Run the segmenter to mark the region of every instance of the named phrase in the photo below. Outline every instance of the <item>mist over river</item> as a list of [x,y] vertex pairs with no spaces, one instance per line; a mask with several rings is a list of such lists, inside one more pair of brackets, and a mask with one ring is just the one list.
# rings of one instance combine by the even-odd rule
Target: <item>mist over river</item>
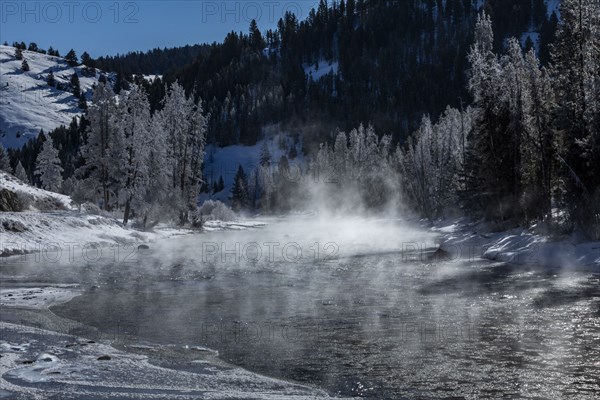
[[350,219],[313,220],[292,218],[270,221],[260,229],[205,233],[166,239],[116,262],[62,262],[50,267],[35,262],[2,268],[4,275],[26,275],[33,281],[80,284],[83,294],[50,310],[57,315],[89,325],[126,346],[153,346],[160,351],[174,345],[214,349],[221,360],[257,373],[318,387],[334,395],[374,398],[477,398],[520,397],[592,399],[600,390],[600,274],[596,272],[502,264],[479,259],[443,260],[436,252],[436,236],[401,221]]

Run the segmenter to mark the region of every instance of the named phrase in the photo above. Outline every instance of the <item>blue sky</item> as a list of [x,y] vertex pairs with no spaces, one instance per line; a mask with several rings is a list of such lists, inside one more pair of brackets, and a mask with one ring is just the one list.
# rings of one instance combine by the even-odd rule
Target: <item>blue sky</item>
[[306,18],[310,9],[316,7],[318,0],[313,0],[207,1],[203,0],[193,1],[90,1],[68,0],[44,1],[20,1],[0,0],[0,42],[7,41],[10,45],[14,41],[35,42],[42,48],[54,47],[64,55],[70,48],[74,48],[79,56],[85,50],[93,57],[109,54],[125,53],[129,51],[178,46],[189,44],[220,42],[230,30],[247,32],[250,21],[256,19],[261,31],[275,27],[280,17],[287,11],[294,12],[301,20]]

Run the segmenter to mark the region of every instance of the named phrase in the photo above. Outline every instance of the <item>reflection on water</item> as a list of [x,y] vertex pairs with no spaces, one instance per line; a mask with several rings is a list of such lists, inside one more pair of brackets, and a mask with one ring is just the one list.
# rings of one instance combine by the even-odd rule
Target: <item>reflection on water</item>
[[[117,332],[128,340],[216,348],[223,359],[257,372],[318,385],[335,393],[376,398],[470,398],[513,396],[559,398],[593,398],[600,389],[600,275],[588,272],[546,270],[495,264],[483,261],[443,262],[412,262],[398,250],[406,243],[433,243],[430,237],[396,226],[359,226],[359,230],[323,224],[320,231],[308,225],[291,229],[288,223],[279,223],[259,231],[235,233],[227,232],[177,238],[138,255],[135,263],[92,263],[75,268],[69,279],[84,283],[86,294],[52,311],[108,331]],[[339,245],[334,258],[317,256],[308,249],[316,243],[322,250],[327,242]],[[44,279],[65,281],[63,266],[42,273]],[[296,252],[278,253],[286,243],[297,243],[304,256],[294,259]],[[270,259],[265,260],[266,243],[280,243]],[[236,243],[238,256],[247,243],[258,243],[258,247],[246,246],[249,253],[236,259]],[[229,251],[223,259],[222,247]]]

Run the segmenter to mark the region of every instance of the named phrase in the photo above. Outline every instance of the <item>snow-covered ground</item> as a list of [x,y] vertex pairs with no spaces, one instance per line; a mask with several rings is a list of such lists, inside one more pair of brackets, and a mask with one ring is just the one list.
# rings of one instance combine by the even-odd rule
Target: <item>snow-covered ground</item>
[[[51,325],[63,333],[25,324],[0,321],[0,350],[2,354],[0,361],[0,398],[55,399],[108,398],[209,399],[296,399],[329,398],[325,392],[304,386],[257,375],[242,369],[224,365],[215,359],[216,352],[200,347],[179,346],[173,350],[160,345],[132,342],[127,335],[120,331],[114,334],[100,334],[73,321],[65,320],[47,313],[48,307],[66,302],[80,293],[75,284],[33,287],[0,288],[0,303],[5,313],[12,310],[18,314],[20,310],[38,310],[52,320]],[[176,352],[181,358],[198,365],[193,372],[170,369],[159,366],[151,356]],[[71,334],[72,329],[78,327],[89,332],[94,336],[88,338]]]
[[449,257],[454,259],[463,258],[474,259],[478,257],[520,265],[528,264],[554,268],[600,268],[600,242],[583,240],[574,235],[555,239],[533,233],[523,228],[519,228],[501,232],[491,232],[488,226],[483,223],[476,223],[463,218],[458,220],[441,222],[431,229],[441,234],[442,238],[441,249],[447,252]]
[[[47,191],[27,184],[21,181],[12,175],[6,172],[0,171],[0,189],[7,189],[15,193],[29,196],[33,203],[38,202],[43,202],[46,200],[52,201],[63,206],[66,210],[74,210],[75,208],[69,196]],[[29,211],[36,211],[34,204],[29,204]]]
[[21,146],[30,139],[37,136],[42,129],[47,132],[61,125],[68,125],[74,117],[79,116],[83,113],[78,107],[78,99],[69,91],[60,90],[47,84],[47,76],[52,70],[56,82],[62,84],[68,84],[73,73],[77,72],[79,77],[81,90],[90,101],[92,93],[92,86],[98,81],[101,71],[96,71],[95,76],[85,76],[82,72],[82,67],[70,67],[63,58],[35,52],[24,50],[23,55],[31,70],[25,73],[22,69],[22,61],[15,58],[15,47],[1,45],[0,50],[0,142],[6,147],[17,147]]
[[[90,398],[153,399],[299,399],[330,398],[325,392],[307,387],[257,375],[239,368],[223,368],[203,360],[204,351],[188,348],[189,358],[196,354],[201,372],[178,371],[155,365],[147,355],[119,350],[113,347],[105,340],[91,340],[0,321],[0,327],[4,334],[0,342],[2,353],[0,360],[0,384],[5,395],[31,399],[81,399]],[[148,347],[149,354],[156,349]]]
[[[15,193],[21,198],[25,196],[35,204],[48,204],[58,206],[64,210],[40,212],[33,205],[23,212],[0,212],[0,256],[6,256],[39,252],[62,253],[65,257],[72,252],[96,252],[96,248],[119,245],[132,248],[143,243],[153,242],[162,238],[197,233],[199,232],[188,229],[183,229],[167,223],[160,224],[151,232],[143,232],[124,225],[117,219],[78,211],[71,201],[70,197],[33,187],[20,181],[6,172],[0,172],[0,189],[7,189]],[[204,223],[204,231],[241,230],[261,227],[265,224],[257,221],[237,220],[225,221],[215,220]]]

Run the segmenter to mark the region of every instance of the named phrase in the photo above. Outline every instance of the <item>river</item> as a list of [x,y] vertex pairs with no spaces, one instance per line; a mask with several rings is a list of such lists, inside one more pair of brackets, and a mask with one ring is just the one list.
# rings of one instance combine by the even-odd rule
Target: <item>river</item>
[[52,313],[96,328],[123,343],[162,346],[198,346],[216,350],[222,360],[257,373],[318,387],[334,395],[379,399],[523,397],[585,399],[596,397],[600,391],[600,274],[596,272],[511,265],[479,259],[444,260],[434,254],[436,238],[432,234],[397,221],[283,219],[270,221],[264,228],[242,231],[228,231],[176,237],[152,245],[146,250],[123,250],[114,261],[66,263],[43,269],[40,263],[30,263],[26,271],[32,279],[81,285],[84,294],[52,309]]

